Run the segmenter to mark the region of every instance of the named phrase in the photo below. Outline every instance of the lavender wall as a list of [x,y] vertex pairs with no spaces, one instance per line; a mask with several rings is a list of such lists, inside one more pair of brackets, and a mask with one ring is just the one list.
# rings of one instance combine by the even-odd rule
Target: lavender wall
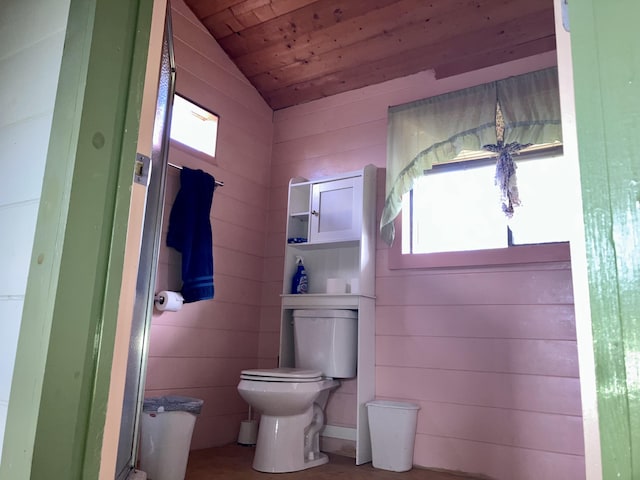
[[[216,266],[216,300],[187,305],[181,312],[157,314],[153,323],[146,394],[179,393],[205,399],[205,408],[197,423],[192,448],[201,448],[235,441],[240,420],[246,415],[246,405],[235,392],[241,368],[277,365],[288,179],[294,176],[315,178],[358,169],[370,162],[384,169],[386,152],[386,107],[555,64],[555,54],[547,54],[439,81],[425,72],[273,113],[179,0],[173,3],[179,92],[221,114],[218,156],[213,164],[172,147],[171,162],[205,169],[226,182],[215,194],[212,212]],[[425,270],[417,269],[393,270],[388,268],[388,248],[379,242],[377,252],[376,395],[420,403],[414,460],[417,465],[478,473],[505,480],[584,478],[583,446],[570,264],[566,262],[499,267]],[[328,406],[328,418],[333,425],[355,425],[354,382],[346,382]],[[179,289],[179,257],[163,248],[158,288]],[[169,175],[167,214],[178,187],[177,171]],[[378,217],[384,193],[384,170],[378,174]]]
[[[389,269],[388,264],[389,249],[378,241],[376,279],[376,396],[420,403],[414,460],[418,465],[487,475],[499,479],[576,479],[585,478],[582,427],[570,262],[496,267],[445,269]],[[267,261],[275,267],[265,287],[263,330],[261,336],[261,352],[273,355],[277,337],[277,294],[282,274],[276,267],[282,264],[287,179],[296,175],[311,178],[357,169],[370,162],[384,169],[386,152],[386,107],[556,64],[552,53],[439,81],[427,72],[275,112],[275,122]],[[329,422],[344,425],[355,425],[351,384],[337,394],[327,408]],[[379,172],[378,219],[384,196],[384,171]]]
[[[216,161],[174,146],[170,149],[170,162],[206,171],[225,182],[225,186],[215,191],[211,213],[214,248],[215,300],[186,304],[180,312],[155,312],[152,324],[146,390],[148,396],[172,393],[200,398],[206,401],[197,422],[191,448],[202,448],[236,441],[240,421],[246,417],[247,406],[239,397],[236,388],[241,370],[257,366],[264,247],[272,138],[272,111],[214,41],[181,0],[173,0],[172,6],[178,93],[212,110],[220,116]],[[157,290],[180,290],[180,254],[162,245]],[[166,234],[170,209],[179,188],[179,171],[169,168],[163,238]]]

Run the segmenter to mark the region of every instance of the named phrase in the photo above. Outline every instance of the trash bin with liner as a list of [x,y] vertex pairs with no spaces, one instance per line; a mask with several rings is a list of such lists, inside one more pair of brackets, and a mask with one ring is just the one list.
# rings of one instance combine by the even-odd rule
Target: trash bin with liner
[[184,480],[193,430],[195,423],[196,417],[201,411],[203,400],[188,397],[168,395],[170,396],[145,398],[143,405],[143,411],[141,415],[140,432],[139,469],[145,472],[149,480]]
[[368,413],[372,447],[372,463],[374,468],[398,472],[411,471],[413,464],[413,454],[417,420],[417,413],[420,408],[417,404],[385,400],[374,400],[366,404]]

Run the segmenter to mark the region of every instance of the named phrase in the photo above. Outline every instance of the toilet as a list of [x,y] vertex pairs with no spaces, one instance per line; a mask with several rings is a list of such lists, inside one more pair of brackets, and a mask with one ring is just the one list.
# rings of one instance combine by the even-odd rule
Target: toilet
[[328,457],[319,450],[319,434],[324,425],[324,411],[330,392],[340,385],[338,378],[352,378],[356,376],[357,340],[357,312],[350,310],[309,310],[293,310],[294,326],[294,348],[295,368],[257,369],[242,371],[238,391],[240,395],[252,408],[261,412],[253,468],[258,471],[270,473],[283,473],[303,470],[327,463]]

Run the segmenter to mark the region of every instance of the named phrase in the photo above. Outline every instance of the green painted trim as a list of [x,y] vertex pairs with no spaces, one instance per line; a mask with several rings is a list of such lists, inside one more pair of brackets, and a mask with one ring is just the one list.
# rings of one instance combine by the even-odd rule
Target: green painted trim
[[148,46],[153,0],[72,0],[41,201],[9,408],[0,479],[86,479],[98,477],[122,274],[131,186]]
[[86,75],[94,4],[75,2],[70,10],[51,133],[30,267],[12,382],[0,471],[0,480],[31,479],[31,468],[43,380],[62,255],[62,246],[65,233],[77,140],[77,132],[83,101],[83,86]]
[[[110,259],[110,268],[106,279],[105,298],[103,305],[103,317],[101,347],[97,353],[96,364],[96,374],[92,396],[92,413],[89,419],[87,436],[86,455],[84,461],[82,479],[99,478],[102,444],[109,391],[115,341],[126,242],[134,164],[138,147],[138,135],[151,28],[154,0],[139,0],[138,11],[133,6],[128,10],[132,20],[127,29],[132,36],[133,44],[133,55],[129,76],[122,142],[114,208],[114,220],[111,234]],[[112,41],[113,29],[104,29],[101,41],[107,44]],[[120,26],[118,12],[114,12],[113,23]],[[123,68],[127,59],[123,58]]]
[[640,45],[637,38],[637,20],[640,16],[640,4],[635,0],[584,0],[570,3],[572,52],[574,69],[576,108],[590,294],[595,361],[603,479],[632,479],[640,477],[640,315],[640,256],[638,250],[638,236],[640,232],[640,134]]

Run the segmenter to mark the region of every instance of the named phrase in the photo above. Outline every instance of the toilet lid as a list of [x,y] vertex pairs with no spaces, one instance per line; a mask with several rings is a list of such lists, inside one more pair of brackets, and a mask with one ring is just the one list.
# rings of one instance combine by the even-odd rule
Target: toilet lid
[[292,368],[277,368],[275,369],[259,369],[243,370],[241,373],[241,379],[259,381],[282,382],[314,382],[322,380],[322,372],[318,370],[311,370]]

